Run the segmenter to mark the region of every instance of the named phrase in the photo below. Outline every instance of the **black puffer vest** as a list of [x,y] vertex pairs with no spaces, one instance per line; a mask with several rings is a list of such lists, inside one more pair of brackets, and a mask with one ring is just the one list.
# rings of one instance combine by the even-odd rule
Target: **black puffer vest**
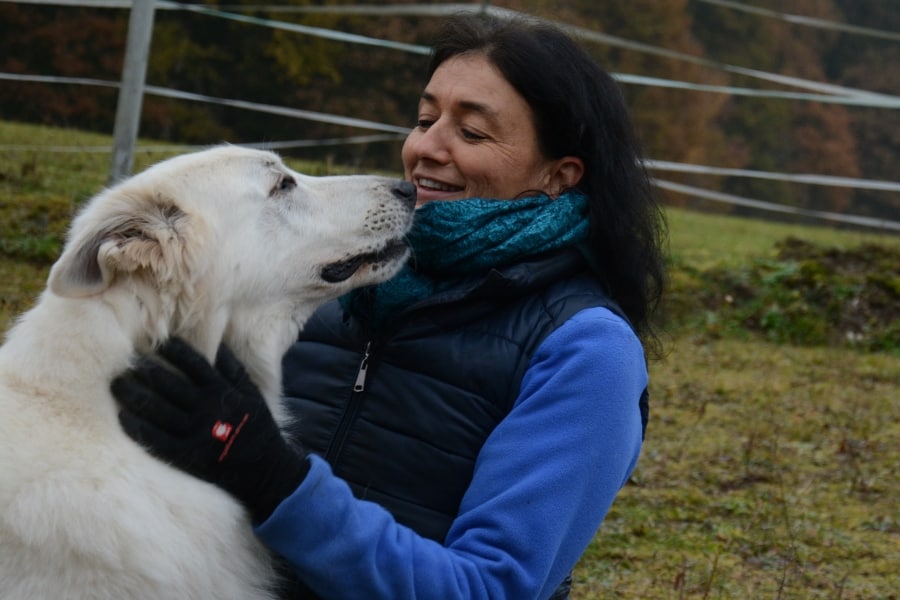
[[[359,497],[379,503],[422,536],[442,542],[470,482],[478,453],[489,434],[512,408],[530,358],[542,341],[572,315],[588,307],[604,306],[622,316],[621,310],[607,297],[598,281],[589,274],[579,253],[569,249],[490,273],[485,277],[448,290],[410,307],[374,335],[333,302],[318,310],[284,358],[284,393],[289,412],[297,418],[289,432],[305,449],[323,456]],[[567,598],[567,582],[553,598]],[[642,416],[646,419],[646,394],[642,401]]]

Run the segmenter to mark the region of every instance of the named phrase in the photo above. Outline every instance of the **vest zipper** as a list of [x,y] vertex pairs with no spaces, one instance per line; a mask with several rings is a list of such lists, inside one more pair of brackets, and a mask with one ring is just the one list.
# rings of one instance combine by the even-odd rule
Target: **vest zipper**
[[352,389],[352,395],[338,425],[336,432],[326,452],[325,459],[334,466],[344,446],[350,426],[355,420],[361,404],[361,398],[360,393],[364,391],[368,365],[371,353],[372,342],[370,339],[366,344],[363,357],[360,364],[355,382]]
[[356,380],[352,390],[355,392],[360,392],[364,391],[370,353],[372,342],[368,341],[365,348],[363,357],[358,371]]

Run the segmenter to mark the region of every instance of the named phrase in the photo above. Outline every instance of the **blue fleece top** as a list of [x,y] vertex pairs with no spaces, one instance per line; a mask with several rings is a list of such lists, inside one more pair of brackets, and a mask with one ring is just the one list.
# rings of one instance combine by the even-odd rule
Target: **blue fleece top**
[[641,343],[626,322],[605,308],[590,308],[576,314],[544,340],[532,358],[515,405],[488,438],[479,455],[472,480],[443,545],[420,536],[398,523],[380,505],[354,498],[348,485],[332,474],[329,465],[317,455],[310,456],[311,470],[303,482],[255,531],[264,543],[288,560],[305,583],[324,598],[437,600],[503,598],[546,600],[580,558],[638,460],[642,437],[638,399],[649,382]]

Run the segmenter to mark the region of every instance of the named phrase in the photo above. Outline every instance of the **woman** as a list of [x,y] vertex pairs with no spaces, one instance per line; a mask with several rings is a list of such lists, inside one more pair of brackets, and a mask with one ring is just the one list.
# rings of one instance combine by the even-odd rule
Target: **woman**
[[[401,150],[405,176],[417,186],[419,208],[410,241],[414,258],[398,277],[376,288],[359,290],[318,311],[284,359],[285,396],[297,421],[290,433],[303,450],[298,456],[283,441],[267,413],[260,414],[243,441],[255,458],[226,472],[198,457],[182,467],[229,490],[250,509],[258,536],[288,562],[293,572],[321,598],[536,598],[567,598],[568,576],[636,464],[647,420],[647,375],[643,344],[654,344],[651,319],[663,285],[663,220],[644,172],[624,101],[614,82],[572,40],[554,28],[525,22],[459,16],[449,20],[436,41],[416,125]],[[210,379],[258,411],[253,391],[229,384],[231,364],[199,386],[182,381],[158,387],[202,401],[220,393],[209,388]],[[122,419],[127,431],[165,457],[168,450],[133,423],[158,417],[143,414],[136,383],[113,386],[126,409]],[[178,344],[161,350],[174,363],[188,366],[197,356]]]

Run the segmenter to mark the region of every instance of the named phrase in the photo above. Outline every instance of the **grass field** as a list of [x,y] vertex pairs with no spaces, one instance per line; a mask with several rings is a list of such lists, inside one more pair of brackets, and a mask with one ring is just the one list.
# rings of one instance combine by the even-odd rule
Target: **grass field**
[[[575,600],[623,598],[784,599],[892,599],[900,597],[900,329],[900,238],[669,210],[672,265],[671,323],[664,333],[665,357],[651,364],[651,421],[641,462],[576,571]],[[104,185],[110,155],[89,150],[109,144],[109,137],[0,122],[0,332],[33,301],[59,248],[66,223],[79,204]],[[22,145],[81,146],[82,152],[52,152],[12,147]],[[168,154],[143,150],[136,159],[137,169]],[[305,171],[321,167],[294,164]]]

